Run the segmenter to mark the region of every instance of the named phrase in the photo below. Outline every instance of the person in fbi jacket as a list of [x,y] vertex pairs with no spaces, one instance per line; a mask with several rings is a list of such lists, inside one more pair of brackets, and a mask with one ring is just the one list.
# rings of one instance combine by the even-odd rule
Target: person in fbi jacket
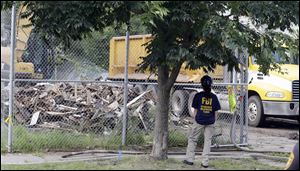
[[206,75],[201,78],[201,84],[204,91],[199,92],[195,95],[193,100],[192,107],[194,111],[191,117],[195,118],[194,119],[194,123],[191,130],[190,134],[188,138],[188,144],[186,154],[186,159],[182,162],[189,165],[194,165],[195,153],[195,149],[197,145],[197,141],[200,135],[202,130],[204,130],[204,146],[202,155],[203,159],[201,165],[203,167],[208,167],[209,158],[208,157],[210,150],[212,136],[214,132],[215,127],[214,126],[216,116],[216,112],[221,109],[219,100],[215,94],[211,92],[212,78]]

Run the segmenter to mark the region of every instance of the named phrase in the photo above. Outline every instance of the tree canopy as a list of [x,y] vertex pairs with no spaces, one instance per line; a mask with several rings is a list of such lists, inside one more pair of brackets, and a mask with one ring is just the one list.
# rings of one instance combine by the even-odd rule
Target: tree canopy
[[[170,69],[183,62],[187,62],[187,68],[195,69],[201,67],[207,68],[207,70],[213,70],[216,64],[229,64],[229,68],[236,67],[238,63],[233,54],[234,49],[247,49],[250,55],[254,55],[261,66],[260,70],[267,74],[269,68],[273,69],[278,68],[272,55],[276,52],[285,58],[283,59],[290,60],[285,52],[295,50],[297,47],[293,38],[282,32],[274,31],[279,28],[282,31],[287,30],[293,33],[292,24],[298,24],[299,20],[299,2],[289,2],[267,1],[255,2],[243,1],[239,2],[233,1],[226,2],[216,1],[203,1],[195,2],[187,1],[182,3],[174,2],[163,3],[163,7],[171,11],[162,19],[158,18],[154,18],[154,23],[149,23],[148,26],[155,38],[148,46],[148,50],[153,53],[146,57],[141,66],[143,68],[149,68],[154,71],[159,64],[166,64]],[[254,28],[266,27],[262,32]],[[247,23],[242,23],[242,19],[246,19]]]
[[[151,53],[145,59],[141,65],[141,69],[149,68],[155,72],[156,65],[167,63],[171,69],[180,61],[188,62],[187,68],[194,69],[202,67],[206,70],[212,70],[218,64],[229,64],[229,68],[237,67],[237,61],[232,53],[233,49],[242,48],[248,49],[248,52],[256,57],[257,63],[261,66],[260,70],[267,74],[269,69],[274,69],[278,67],[271,54],[276,52],[282,56],[288,61],[289,59],[285,52],[294,50],[296,46],[290,42],[295,42],[291,37],[281,32],[276,32],[275,29],[286,30],[293,32],[291,25],[299,23],[299,1],[196,1],[198,2],[188,1],[183,2],[175,1],[85,1],[23,1],[22,3],[27,6],[27,10],[21,17],[28,17],[34,26],[44,37],[51,36],[57,37],[66,44],[73,40],[81,39],[89,35],[94,31],[102,31],[105,27],[113,25],[119,27],[125,23],[129,24],[131,16],[139,16],[144,25],[148,28],[155,38],[148,48]],[[240,23],[243,18],[247,18],[248,22],[256,28],[265,27],[264,31],[260,32],[246,24]],[[13,1],[1,1],[1,9],[10,7]],[[161,58],[162,53],[167,57]]]

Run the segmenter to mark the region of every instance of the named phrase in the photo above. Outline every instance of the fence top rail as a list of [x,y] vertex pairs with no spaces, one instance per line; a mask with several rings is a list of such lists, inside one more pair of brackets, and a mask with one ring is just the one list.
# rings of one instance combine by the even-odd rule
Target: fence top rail
[[[247,83],[213,83],[212,86],[223,86],[227,85],[238,86],[246,86],[249,84]],[[199,83],[175,83],[174,86],[201,86],[201,84]],[[133,84],[148,85],[156,85],[159,83],[155,82],[129,82],[129,84]]]
[[[15,81],[24,82],[66,82],[89,83],[100,83],[105,84],[109,83],[124,84],[124,81],[105,81],[87,80],[59,80],[41,79],[15,79]],[[224,86],[228,85],[235,86],[248,86],[248,83],[213,83],[212,86]],[[199,83],[175,83],[174,86],[201,86],[201,84]],[[128,82],[128,84],[153,85],[158,85],[158,83],[156,82]],[[7,79],[1,79],[1,81],[7,81]]]
[[13,81],[18,82],[16,81],[23,82],[55,82],[53,83],[58,82],[69,82],[73,83],[71,82],[78,83],[93,83],[108,84],[112,83],[113,84],[124,84],[124,82],[122,81],[104,81],[88,80],[57,80],[41,79],[16,79]]

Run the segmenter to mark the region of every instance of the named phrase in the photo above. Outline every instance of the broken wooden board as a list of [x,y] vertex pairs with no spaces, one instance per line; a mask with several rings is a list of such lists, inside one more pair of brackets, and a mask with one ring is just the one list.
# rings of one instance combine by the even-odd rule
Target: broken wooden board
[[36,124],[37,124],[38,119],[41,112],[42,111],[39,111],[35,112],[32,116],[31,121],[29,125],[32,126]]

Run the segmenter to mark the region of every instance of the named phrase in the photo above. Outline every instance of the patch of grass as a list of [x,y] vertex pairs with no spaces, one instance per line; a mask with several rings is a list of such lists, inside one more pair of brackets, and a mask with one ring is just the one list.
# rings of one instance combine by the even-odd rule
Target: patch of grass
[[127,135],[126,140],[128,145],[145,145],[146,143],[146,135],[144,133],[140,133],[128,132]]
[[185,134],[179,131],[173,131],[169,133],[169,137],[168,141],[169,147],[186,147],[188,143],[188,136]]
[[73,133],[56,130],[52,130],[40,132],[30,132],[27,128],[20,126],[15,126],[14,129],[14,140],[13,147],[14,151],[21,152],[35,152],[47,150],[58,150],[79,149],[83,149],[92,148],[101,145],[100,140],[96,137],[91,136],[77,133]]
[[[26,153],[31,152],[60,151],[80,150],[93,149],[99,148],[104,149],[116,150],[121,146],[122,137],[119,131],[108,136],[100,136],[93,134],[85,134],[73,132],[69,132],[61,130],[52,130],[34,131],[27,128],[19,125],[20,126],[14,126],[13,131],[13,151]],[[153,135],[149,134],[149,135],[141,131],[137,131],[133,129],[128,129],[126,141],[127,145],[136,145],[140,146],[152,144],[153,140]],[[170,147],[187,147],[187,135],[183,133],[178,130],[174,131],[171,131],[169,135],[169,143]],[[7,142],[4,137],[2,142],[1,140],[1,153],[7,153]],[[200,147],[203,142],[200,137],[198,144]]]
[[7,128],[5,128],[4,124],[1,120],[1,153],[3,153],[7,151],[7,146],[6,148],[7,144]]
[[280,167],[273,166],[263,163],[258,162],[257,160],[251,159],[213,159],[215,160],[210,160],[210,166],[221,170],[281,170],[284,168],[278,168]]
[[[26,127],[20,126],[15,126],[13,132],[13,152],[35,152],[56,151],[60,151],[81,150],[101,148],[104,149],[118,149],[121,144],[121,135],[117,135],[113,133],[108,136],[98,136],[94,134],[85,134],[73,132],[68,132],[60,130],[44,130],[41,132],[28,130]],[[134,144],[135,145],[144,145],[146,142],[143,134],[137,133],[128,132],[127,139],[128,145]],[[1,153],[7,152],[6,146],[7,142],[1,140]]]
[[[107,160],[90,161],[59,163],[37,164],[15,165],[1,165],[1,169],[8,170],[54,170],[58,169],[63,170],[125,170],[197,170],[202,169],[200,165],[200,161],[196,161],[194,166],[188,166],[182,163],[181,159],[169,159],[161,161],[157,161],[153,159],[148,156],[132,156],[130,157],[125,157],[120,161],[115,160],[117,159]],[[220,170],[253,170],[257,169],[268,170],[278,170],[283,168],[275,167],[260,163],[252,159],[230,160],[232,159],[216,159],[210,161],[210,168]]]
[[[110,135],[110,138],[106,138],[102,139],[102,143],[101,143],[100,147],[107,149],[118,149],[122,142],[122,135],[120,134],[116,134],[118,135]],[[143,133],[141,133],[127,132],[126,137],[126,144],[129,145],[146,145],[146,135]]]
[[2,139],[1,137],[1,153],[5,153],[7,150],[7,146],[6,148],[7,141]]
[[[174,130],[169,133],[169,140],[168,138],[169,147],[187,147],[188,143],[188,137],[189,135],[180,131],[181,130]],[[198,140],[197,145],[198,147],[202,147],[203,145],[203,138],[204,140],[203,134],[201,134]]]

